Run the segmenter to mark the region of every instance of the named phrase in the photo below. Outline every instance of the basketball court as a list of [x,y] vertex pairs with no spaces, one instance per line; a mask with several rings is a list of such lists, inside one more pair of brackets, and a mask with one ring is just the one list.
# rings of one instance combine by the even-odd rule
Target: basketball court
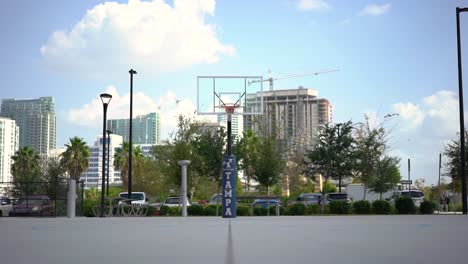
[[225,219],[213,217],[203,217],[89,218],[0,218],[0,260],[1,264],[23,263],[46,264],[81,264],[86,263],[109,264],[170,263],[234,264],[257,263],[279,264],[330,263],[360,263],[364,264],[387,263],[465,263],[468,240],[468,220],[467,216],[445,215],[419,216],[327,216],[305,217],[239,217],[235,219]]

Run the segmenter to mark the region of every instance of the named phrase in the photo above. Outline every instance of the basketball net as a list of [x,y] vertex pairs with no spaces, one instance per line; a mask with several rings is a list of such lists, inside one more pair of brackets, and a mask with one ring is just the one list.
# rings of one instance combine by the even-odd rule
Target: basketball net
[[239,107],[239,104],[228,104],[230,103],[221,105],[222,108],[224,108],[227,115],[227,119],[230,120],[231,120],[231,116],[234,112],[237,107]]

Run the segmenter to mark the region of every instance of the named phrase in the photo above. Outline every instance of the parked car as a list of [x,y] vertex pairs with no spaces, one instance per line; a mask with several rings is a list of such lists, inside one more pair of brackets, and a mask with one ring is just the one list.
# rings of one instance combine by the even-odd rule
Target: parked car
[[8,197],[0,196],[0,216],[8,216],[10,211],[12,210],[12,202]]
[[24,196],[19,198],[13,206],[11,211],[9,213],[10,216],[30,215],[31,216],[53,216],[54,210],[49,197],[45,196]]
[[[145,192],[132,192],[131,194],[131,198],[133,201],[131,202],[133,206],[134,205],[146,205],[148,201],[147,197]],[[120,198],[128,199],[128,192],[121,192],[119,195]]]
[[260,207],[265,208],[272,207],[277,205],[281,205],[281,201],[280,201],[276,199],[266,200],[268,199],[257,199],[251,204],[255,207],[259,206]]
[[297,197],[296,202],[298,202],[302,203],[307,206],[310,205],[316,204],[320,204],[322,199],[322,194],[320,193],[302,193],[304,194],[300,194],[298,198]]
[[[172,197],[168,197],[163,204],[164,205],[170,207],[174,207],[181,206],[182,201],[181,197],[177,196],[170,196]],[[188,198],[187,199],[187,206],[190,206],[191,204]]]
[[[412,188],[411,193],[411,198],[416,206],[419,207],[424,200],[425,197],[423,192],[419,190],[413,190]],[[395,201],[398,197],[403,196],[409,197],[410,195],[409,190],[398,190],[400,191],[395,191],[393,196],[390,202],[393,206],[395,203]]]
[[350,204],[351,200],[350,196],[346,193],[328,193],[326,194],[325,195],[325,204],[327,204],[333,201],[345,201]]

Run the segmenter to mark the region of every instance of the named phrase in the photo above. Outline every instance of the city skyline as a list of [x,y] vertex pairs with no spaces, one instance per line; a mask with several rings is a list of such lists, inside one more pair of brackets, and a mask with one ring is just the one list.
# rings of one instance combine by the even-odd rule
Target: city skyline
[[30,146],[40,154],[47,155],[49,154],[50,150],[56,149],[56,119],[54,97],[41,97],[37,99],[2,99],[0,116],[9,118],[15,121],[19,129],[19,147]]
[[[107,2],[94,0],[66,3],[60,1],[17,1],[6,4],[0,11],[0,33],[3,37],[0,52],[5,63],[1,64],[2,88],[2,99],[11,98],[25,99],[52,95],[55,99],[57,122],[57,148],[63,147],[70,137],[79,136],[90,142],[102,131],[102,105],[99,98],[99,93],[106,92],[113,94],[108,113],[108,119],[129,118],[129,69],[134,68],[138,73],[134,78],[134,116],[161,110],[161,139],[167,139],[177,122],[176,116],[180,113],[193,117],[196,103],[196,75],[262,75],[266,79],[270,68],[274,77],[336,69],[341,71],[324,75],[299,77],[275,82],[274,90],[294,89],[300,86],[316,89],[333,104],[333,122],[362,121],[367,113],[374,125],[384,122],[385,127],[392,132],[392,152],[404,160],[412,159],[412,178],[425,178],[428,183],[437,183],[438,156],[445,144],[458,137],[458,102],[456,60],[455,7],[467,3],[463,1],[424,1],[424,8],[416,1],[356,1],[318,0],[238,1],[124,1]],[[468,41],[467,16],[461,16],[463,48]],[[407,177],[405,162],[401,162],[400,168],[403,178]],[[462,62],[468,62],[467,52],[463,50]],[[400,114],[387,120],[383,116],[393,113]],[[468,75],[465,65],[464,76]]]
[[[160,141],[161,128],[159,112],[153,112],[133,117],[132,122],[132,131],[133,129],[132,140],[133,144],[158,144]],[[129,141],[129,118],[123,119],[111,119],[107,120],[107,128],[112,134],[116,134],[122,136],[124,141]]]

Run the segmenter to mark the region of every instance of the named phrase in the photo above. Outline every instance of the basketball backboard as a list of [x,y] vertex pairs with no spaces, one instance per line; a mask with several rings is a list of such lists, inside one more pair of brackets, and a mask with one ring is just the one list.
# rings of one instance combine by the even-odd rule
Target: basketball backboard
[[225,106],[235,104],[236,108],[233,115],[258,115],[263,113],[263,80],[261,76],[198,76],[197,81],[197,113],[200,115],[219,115],[226,114]]

